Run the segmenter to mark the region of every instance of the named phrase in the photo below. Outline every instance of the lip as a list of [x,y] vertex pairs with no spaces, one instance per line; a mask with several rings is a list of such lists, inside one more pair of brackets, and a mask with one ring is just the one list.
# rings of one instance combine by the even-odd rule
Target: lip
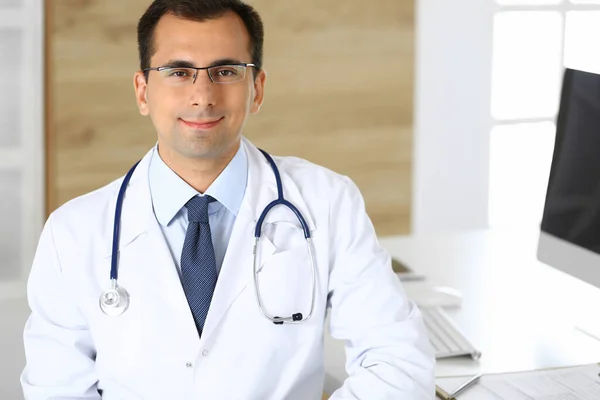
[[187,126],[193,129],[200,130],[205,130],[210,129],[216,126],[222,121],[223,117],[213,121],[187,121],[183,119],[180,118],[181,122]]

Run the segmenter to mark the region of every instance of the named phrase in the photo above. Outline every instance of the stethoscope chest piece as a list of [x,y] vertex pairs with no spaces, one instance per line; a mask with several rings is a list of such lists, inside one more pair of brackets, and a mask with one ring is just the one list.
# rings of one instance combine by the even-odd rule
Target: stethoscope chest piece
[[124,313],[127,309],[129,305],[130,299],[129,294],[126,289],[120,286],[116,285],[114,287],[103,292],[100,297],[99,301],[101,310],[107,315],[112,316],[118,316]]

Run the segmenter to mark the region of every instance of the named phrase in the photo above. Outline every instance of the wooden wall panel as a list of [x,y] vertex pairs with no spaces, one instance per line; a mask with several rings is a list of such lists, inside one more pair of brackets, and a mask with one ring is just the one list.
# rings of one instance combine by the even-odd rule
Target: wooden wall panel
[[[250,118],[244,134],[255,143],[274,154],[300,156],[348,175],[358,184],[366,200],[367,209],[380,235],[410,232],[413,77],[414,51],[414,8],[412,2],[395,0],[355,0],[349,2],[250,0],[263,16],[266,32],[264,64],[268,74],[265,103],[259,115]],[[150,121],[138,115],[132,87],[132,73],[138,67],[135,26],[149,0],[62,0],[49,2],[49,63],[51,72],[48,99],[53,104],[49,121],[52,131],[50,162],[55,162],[49,184],[53,194],[49,211],[71,198],[97,188],[124,173],[157,140]]]

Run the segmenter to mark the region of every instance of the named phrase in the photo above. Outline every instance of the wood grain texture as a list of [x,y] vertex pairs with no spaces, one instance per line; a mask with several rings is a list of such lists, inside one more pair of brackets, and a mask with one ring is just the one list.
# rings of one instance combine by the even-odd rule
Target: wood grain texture
[[[351,177],[360,188],[378,234],[397,234],[410,232],[414,39],[414,7],[412,2],[393,0],[355,0],[348,2],[250,0],[262,15],[266,31],[264,65],[268,75],[265,102],[260,114],[249,119],[244,136],[273,154],[299,156]],[[133,91],[132,74],[138,67],[135,27],[149,0],[62,0],[47,2],[49,20],[49,100],[52,104],[48,118],[53,165],[49,170],[50,211],[69,199],[100,187],[121,175],[156,142],[156,135],[150,121],[138,115]]]

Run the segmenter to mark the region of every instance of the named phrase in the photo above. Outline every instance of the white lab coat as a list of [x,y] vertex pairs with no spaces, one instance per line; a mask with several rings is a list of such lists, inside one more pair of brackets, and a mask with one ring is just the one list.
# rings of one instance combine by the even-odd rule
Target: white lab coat
[[[27,365],[20,379],[27,399],[99,399],[98,389],[104,399],[186,400],[190,399],[297,400],[320,399],[324,378],[323,339],[326,310],[330,306],[330,330],[333,337],[346,340],[348,378],[331,399],[431,399],[434,395],[434,358],[419,311],[406,297],[390,265],[390,256],[380,247],[357,187],[347,178],[295,157],[274,157],[281,172],[285,197],[301,211],[312,232],[317,270],[314,315],[305,325],[274,325],[260,314],[255,298],[252,273],[254,228],[262,209],[278,196],[274,175],[264,156],[249,141],[242,139],[248,156],[248,186],[234,226],[201,339],[198,334],[173,260],[153,212],[148,181],[149,152],[139,164],[129,184],[123,206],[119,252],[119,282],[131,295],[130,308],[121,316],[109,317],[99,309],[99,294],[109,286],[110,256],[116,198],[122,179],[63,205],[50,216],[41,236],[29,280],[28,297],[32,313],[26,325],[24,335]],[[266,218],[260,249],[259,283],[265,307],[273,315],[288,316],[297,311],[307,314],[310,300],[310,272],[305,243],[294,214],[278,206]]]

